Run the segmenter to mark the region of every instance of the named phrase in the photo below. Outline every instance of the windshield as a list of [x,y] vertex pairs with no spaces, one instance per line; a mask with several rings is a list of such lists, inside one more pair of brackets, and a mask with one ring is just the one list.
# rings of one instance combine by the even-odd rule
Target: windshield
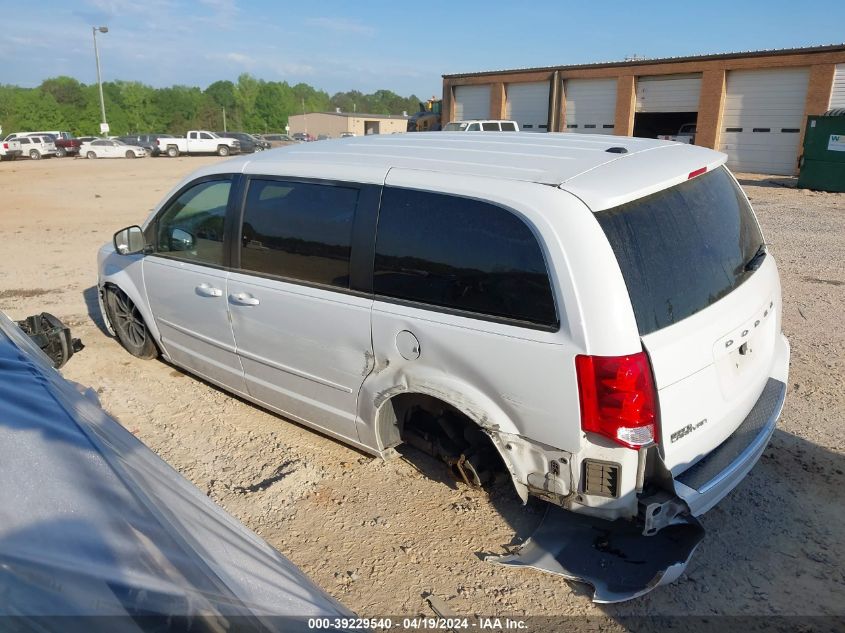
[[466,129],[469,123],[463,122],[452,122],[443,127],[444,131],[462,131]]
[[675,323],[704,309],[728,294],[749,278],[756,269],[750,263],[764,242],[754,214],[743,193],[725,168],[721,168],[652,195],[595,214],[616,256],[628,290],[640,333],[645,335]]

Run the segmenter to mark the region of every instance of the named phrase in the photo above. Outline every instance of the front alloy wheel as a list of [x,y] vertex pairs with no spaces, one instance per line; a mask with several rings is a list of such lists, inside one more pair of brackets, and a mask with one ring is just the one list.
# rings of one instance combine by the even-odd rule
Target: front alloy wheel
[[158,350],[144,321],[137,307],[127,295],[119,289],[114,287],[107,287],[106,292],[106,304],[110,319],[121,345],[132,355],[143,359],[152,359],[158,355]]

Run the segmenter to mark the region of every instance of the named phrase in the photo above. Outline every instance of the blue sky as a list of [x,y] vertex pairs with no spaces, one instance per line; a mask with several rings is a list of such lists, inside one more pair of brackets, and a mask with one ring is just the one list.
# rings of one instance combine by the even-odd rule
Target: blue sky
[[618,60],[630,55],[656,57],[840,43],[845,41],[845,2],[780,1],[754,2],[715,0],[692,2],[532,2],[460,1],[332,1],[294,2],[259,0],[0,0],[0,82],[32,87],[51,75],[70,75],[88,84],[96,81],[91,25],[107,24],[111,32],[98,37],[104,79],[138,80],[158,87],[178,83],[204,87],[218,79],[234,79],[244,71],[266,80],[302,81],[332,93],[353,89],[369,92],[382,88],[423,97],[440,93],[443,73]]

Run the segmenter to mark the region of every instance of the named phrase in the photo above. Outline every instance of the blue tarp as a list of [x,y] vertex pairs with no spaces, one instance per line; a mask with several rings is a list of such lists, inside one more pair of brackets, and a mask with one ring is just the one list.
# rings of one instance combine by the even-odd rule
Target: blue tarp
[[64,379],[40,350],[4,314],[0,313],[0,618],[4,630],[97,630],[97,624],[110,631],[165,630],[186,627],[193,631],[266,630],[305,630],[308,616],[349,617],[353,614],[317,587],[298,568],[217,505],[151,451],[101,408],[94,393]]

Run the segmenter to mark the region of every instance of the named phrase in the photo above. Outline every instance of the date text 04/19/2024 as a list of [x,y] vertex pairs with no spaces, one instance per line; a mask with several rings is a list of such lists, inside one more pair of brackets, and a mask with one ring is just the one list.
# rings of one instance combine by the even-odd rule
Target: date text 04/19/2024
[[490,631],[523,630],[527,628],[524,620],[510,618],[488,617],[480,617],[472,619],[463,617],[451,617],[447,618],[433,617],[406,617],[397,619],[387,618],[312,618],[308,620],[308,628],[314,630],[443,630],[481,630]]

